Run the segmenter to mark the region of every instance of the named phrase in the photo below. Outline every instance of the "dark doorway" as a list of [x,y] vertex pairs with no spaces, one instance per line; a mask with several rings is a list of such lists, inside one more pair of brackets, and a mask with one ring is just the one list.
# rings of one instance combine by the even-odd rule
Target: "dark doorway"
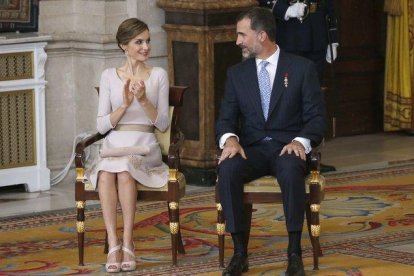
[[328,136],[332,137],[333,126],[332,121],[334,116],[336,120],[335,136],[344,136],[380,132],[383,128],[383,93],[386,32],[386,15],[383,11],[383,0],[335,0],[335,7],[338,20],[339,38],[338,58],[334,65],[328,65],[325,70],[324,84],[329,88],[325,95],[330,123],[330,131]]

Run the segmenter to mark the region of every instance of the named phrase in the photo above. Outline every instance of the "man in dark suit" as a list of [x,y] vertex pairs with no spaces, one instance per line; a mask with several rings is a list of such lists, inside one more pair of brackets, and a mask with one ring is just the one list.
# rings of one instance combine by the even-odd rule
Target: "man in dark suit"
[[248,270],[246,232],[247,227],[243,203],[243,183],[265,175],[273,175],[277,178],[282,190],[287,230],[289,235],[287,275],[304,275],[300,241],[304,220],[306,159],[313,146],[318,145],[322,140],[326,125],[325,110],[322,98],[315,64],[304,58],[287,53],[278,47],[275,40],[275,24],[273,16],[268,9],[256,7],[238,16],[237,22],[237,44],[242,50],[245,61],[228,69],[224,96],[222,101],[219,118],[216,124],[216,137],[219,145],[223,150],[219,161],[218,180],[220,198],[226,222],[226,230],[231,233],[234,246],[234,255],[222,275],[238,275]]
[[[326,62],[331,63],[337,56],[338,39],[337,30],[337,22],[334,10],[334,0],[259,0],[259,5],[271,9],[276,21],[276,40],[281,48],[290,53],[296,54],[312,60],[316,65],[320,82],[322,83],[323,76],[323,72]],[[330,165],[321,164],[321,172],[336,171],[335,167]]]

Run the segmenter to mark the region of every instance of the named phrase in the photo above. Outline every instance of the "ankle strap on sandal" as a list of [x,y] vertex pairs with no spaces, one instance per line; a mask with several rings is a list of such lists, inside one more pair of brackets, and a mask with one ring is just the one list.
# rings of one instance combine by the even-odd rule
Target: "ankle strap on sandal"
[[115,252],[120,250],[121,249],[121,245],[120,244],[118,245],[113,247],[109,250],[108,255],[109,255]]
[[[135,256],[134,252],[132,251],[128,248],[124,246],[122,246],[122,250],[128,254],[133,257],[135,257]],[[134,246],[133,250],[136,248]]]

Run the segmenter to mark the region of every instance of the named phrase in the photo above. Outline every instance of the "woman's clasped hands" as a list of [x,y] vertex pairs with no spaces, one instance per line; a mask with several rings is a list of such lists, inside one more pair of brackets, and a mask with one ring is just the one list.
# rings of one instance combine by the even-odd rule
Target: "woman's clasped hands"
[[130,84],[130,90],[139,102],[143,100],[145,96],[145,85],[144,81],[140,80],[140,81],[133,80]]
[[123,94],[123,106],[125,107],[129,107],[135,97],[139,103],[145,99],[145,85],[143,81],[131,81],[131,79],[128,79],[124,85]]
[[125,83],[123,89],[123,102],[122,106],[126,108],[129,107],[132,102],[134,98],[134,95],[130,89],[131,80],[129,78]]

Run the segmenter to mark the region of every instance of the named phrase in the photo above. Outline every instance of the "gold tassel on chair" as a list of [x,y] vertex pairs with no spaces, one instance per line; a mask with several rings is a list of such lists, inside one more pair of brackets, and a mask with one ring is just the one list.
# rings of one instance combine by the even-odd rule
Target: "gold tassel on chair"
[[403,1],[405,0],[385,0],[384,3],[384,11],[390,15],[399,16],[401,16],[403,13]]

